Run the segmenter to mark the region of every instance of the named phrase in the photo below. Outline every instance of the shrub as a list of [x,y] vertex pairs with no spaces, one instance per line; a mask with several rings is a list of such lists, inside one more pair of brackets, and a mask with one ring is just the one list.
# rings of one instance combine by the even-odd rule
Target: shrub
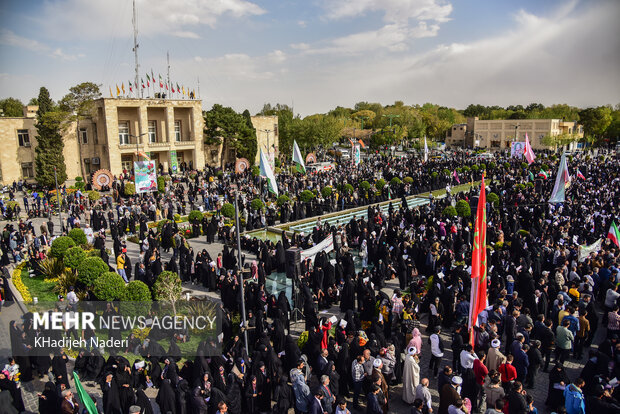
[[123,298],[125,289],[125,283],[122,277],[115,272],[108,271],[101,274],[93,283],[93,292],[96,298],[103,301],[115,301]]
[[91,202],[95,202],[97,201],[101,198],[101,194],[97,191],[96,190],[92,190],[88,192],[88,197]]
[[280,174],[281,172],[282,171],[280,167],[274,167],[274,174]]
[[126,301],[143,302],[148,302],[152,300],[151,293],[148,287],[145,283],[141,281],[133,280],[126,285],[122,300]]
[[499,204],[499,197],[496,193],[492,192],[487,195],[487,201],[491,203],[495,206],[498,206]]
[[430,175],[432,179],[436,179],[438,177],[438,173],[433,171]]
[[370,188],[371,187],[369,182],[365,180],[359,184],[359,188],[364,192],[368,192]]
[[87,244],[87,239],[85,234],[83,230],[79,228],[74,228],[70,230],[68,235],[75,243],[77,245]]
[[510,164],[509,162],[505,162],[503,165],[506,170],[510,169]]
[[75,188],[80,190],[84,190],[85,186],[85,184],[82,178],[83,177],[76,177],[76,181],[74,185]]
[[276,202],[278,206],[281,206],[285,204],[290,201],[290,199],[287,195],[283,194],[278,197]]
[[385,185],[386,183],[384,179],[382,177],[375,182],[375,186],[377,190],[381,191]]
[[479,171],[479,166],[477,165],[473,165],[471,168],[472,171],[476,173],[477,172]]
[[64,265],[72,269],[72,270],[76,270],[81,262],[87,257],[86,253],[81,247],[72,247],[66,250],[63,259]]
[[124,195],[126,196],[130,196],[135,194],[135,187],[134,183],[125,183],[124,190]]
[[462,171],[463,171],[461,167],[457,167],[456,170],[457,173],[462,173]]
[[350,184],[345,184],[342,189],[343,193],[349,195],[353,193],[354,191],[354,189],[352,185]]
[[159,176],[158,178],[157,176],[157,189],[159,193],[164,193],[165,191],[165,180],[163,176]]
[[312,200],[315,196],[314,195],[311,191],[307,190],[305,190],[300,193],[299,198],[302,202],[308,202]]
[[109,267],[101,258],[97,257],[88,257],[80,263],[77,269],[78,273],[78,280],[82,283],[87,286],[92,286],[95,280],[104,272],[108,271]]
[[528,163],[524,162],[521,162],[521,166],[523,169],[527,169],[528,167]]
[[525,189],[525,185],[523,183],[519,183],[514,186],[519,190],[523,190]]
[[195,180],[197,176],[197,173],[191,173],[190,172],[189,177],[191,180]]
[[403,179],[403,181],[407,184],[412,184],[413,182],[413,178],[408,176]]
[[534,183],[532,182],[528,182],[527,184],[526,182],[526,187],[528,188],[532,188],[534,187]]
[[251,172],[254,177],[258,177],[260,174],[260,170],[259,166],[253,166],[252,165]]
[[402,181],[401,181],[399,177],[393,177],[390,181],[390,185],[392,186],[396,186],[400,185]]
[[449,169],[445,168],[446,169],[442,169],[444,170],[442,171],[445,176],[449,176],[451,173]]
[[174,214],[173,217],[174,221],[179,222],[181,219],[181,215],[179,214]]
[[224,203],[224,204],[221,209],[221,214],[225,217],[229,218],[233,218],[235,214],[235,210],[234,206],[230,203]]
[[321,189],[321,193],[323,197],[323,198],[327,198],[332,195],[333,190],[331,186],[326,186]]
[[263,201],[257,198],[256,198],[252,200],[250,204],[250,207],[254,210],[260,211],[264,209],[264,205]]
[[279,158],[275,158],[274,162],[274,166],[276,167],[280,167],[281,165],[281,160]]
[[493,162],[489,162],[487,166],[488,171],[492,171],[496,168],[496,164]]
[[544,163],[543,163],[541,167],[541,169],[545,171],[549,171],[549,169],[550,169],[548,164]]
[[469,204],[464,200],[459,200],[456,204],[455,208],[457,213],[460,217],[466,218],[471,216],[471,209]]
[[463,166],[462,168],[462,172],[466,173],[471,171],[471,168],[468,166]]
[[479,166],[479,170],[484,171],[486,171],[487,167],[484,163],[481,163]]
[[71,237],[67,236],[60,236],[55,239],[52,243],[50,252],[52,256],[62,260],[66,251],[70,248],[75,246],[75,242]]
[[189,213],[188,220],[191,223],[195,223],[200,222],[203,218],[204,217],[203,213],[197,210],[193,210]]
[[449,217],[455,217],[457,216],[457,212],[454,206],[447,206],[443,211],[443,215]]
[[529,235],[530,234],[529,231],[522,229],[521,228],[518,232],[519,235],[524,237]]

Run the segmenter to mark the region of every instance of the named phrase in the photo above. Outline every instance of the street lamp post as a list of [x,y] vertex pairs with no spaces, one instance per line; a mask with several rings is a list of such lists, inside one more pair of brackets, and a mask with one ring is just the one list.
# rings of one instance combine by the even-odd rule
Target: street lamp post
[[386,114],[381,116],[386,117],[388,117],[390,121],[389,127],[391,128],[392,126],[392,119],[400,117],[400,115],[394,114]]
[[62,234],[63,230],[62,219],[62,215],[61,210],[62,204],[59,191],[57,177],[57,171],[56,166],[54,166],[54,170],[55,182],[57,196],[58,208],[59,215],[60,233]]
[[244,280],[242,271],[241,254],[240,231],[240,225],[238,209],[238,190],[235,193],[235,215],[236,235],[238,262],[238,275],[240,287],[242,321],[243,325],[244,339],[246,350],[249,354],[248,339],[247,329],[246,314],[245,306],[244,285]]

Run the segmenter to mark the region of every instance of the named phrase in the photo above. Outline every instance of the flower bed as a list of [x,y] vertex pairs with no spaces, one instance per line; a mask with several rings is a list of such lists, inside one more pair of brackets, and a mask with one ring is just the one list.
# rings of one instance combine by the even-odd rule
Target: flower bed
[[28,289],[24,284],[22,280],[22,272],[26,264],[25,260],[24,262],[19,263],[13,271],[12,280],[14,285],[21,295],[24,302],[28,303],[32,302],[32,298]]

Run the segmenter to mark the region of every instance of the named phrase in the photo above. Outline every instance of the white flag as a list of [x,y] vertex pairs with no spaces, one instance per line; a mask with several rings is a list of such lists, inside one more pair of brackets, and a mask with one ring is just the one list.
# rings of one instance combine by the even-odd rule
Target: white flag
[[427,162],[428,158],[428,149],[426,137],[425,135],[424,140],[424,162]]
[[269,191],[270,191],[278,195],[278,189],[276,179],[267,158],[261,148],[260,157],[260,176],[267,178]]

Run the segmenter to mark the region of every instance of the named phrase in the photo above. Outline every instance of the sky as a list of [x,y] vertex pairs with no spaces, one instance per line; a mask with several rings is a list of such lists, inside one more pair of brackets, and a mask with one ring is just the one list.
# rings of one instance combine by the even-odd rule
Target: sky
[[[431,103],[463,109],[471,103],[503,106],[539,102],[548,105],[559,102],[581,107],[620,103],[620,0],[309,0],[136,0],[140,75],[146,82],[146,72],[167,78],[167,52],[170,57],[170,80],[197,92],[206,110],[216,103],[256,113],[267,103],[291,104],[298,115],[322,114],[337,106],[353,107],[359,101],[379,102],[385,105],[400,101],[408,105]],[[0,98],[15,97],[25,102],[38,95],[39,87],[46,86],[56,101],[66,94],[71,86],[87,81],[99,84],[104,96],[123,82],[126,89],[135,76],[131,0],[9,0],[0,2]]]

